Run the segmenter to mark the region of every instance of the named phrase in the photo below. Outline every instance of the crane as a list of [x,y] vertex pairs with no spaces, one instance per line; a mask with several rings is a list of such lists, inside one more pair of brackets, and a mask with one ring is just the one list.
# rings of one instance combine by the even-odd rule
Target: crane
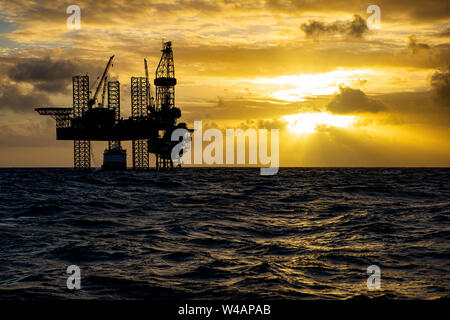
[[97,99],[99,93],[102,86],[105,86],[106,78],[107,78],[107,74],[112,64],[112,61],[114,57],[114,56],[115,55],[111,56],[107,64],[99,83],[93,96],[88,102],[88,108],[91,109],[94,105]]
[[147,109],[149,109],[152,113],[155,111],[153,107],[153,103],[151,95],[149,78],[148,71],[147,61],[144,57],[145,72],[145,76],[147,81],[147,91],[146,89],[147,95]]
[[102,98],[101,102],[100,107],[104,107],[106,92],[107,84],[106,86],[107,81],[107,77],[106,76],[104,82],[105,84],[103,86]]

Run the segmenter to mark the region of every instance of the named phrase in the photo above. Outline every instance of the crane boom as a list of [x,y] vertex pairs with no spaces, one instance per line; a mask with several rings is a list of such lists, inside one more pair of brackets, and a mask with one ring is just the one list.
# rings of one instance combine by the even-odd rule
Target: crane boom
[[148,70],[147,61],[144,57],[145,72],[145,75],[148,81]]
[[144,57],[145,72],[145,76],[147,81],[147,86],[146,90],[147,94],[147,109],[150,109],[151,112],[155,111],[153,109],[153,108],[151,100],[150,84],[148,70],[147,61]]
[[101,105],[99,106],[104,107],[106,92],[107,85],[106,87],[107,80],[107,76],[105,79],[105,85],[103,85],[103,89],[102,96]]
[[89,101],[88,106],[90,108],[94,105],[101,88],[104,83],[108,72],[112,64],[112,61],[114,57],[114,56],[115,55],[111,56],[107,64],[100,81],[93,96]]

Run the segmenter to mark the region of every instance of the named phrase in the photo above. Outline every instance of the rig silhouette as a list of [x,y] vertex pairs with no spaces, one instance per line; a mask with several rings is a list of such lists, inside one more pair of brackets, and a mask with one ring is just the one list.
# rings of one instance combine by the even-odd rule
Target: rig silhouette
[[131,77],[131,117],[123,120],[120,116],[120,81],[108,81],[108,72],[111,67],[114,56],[110,58],[93,95],[89,89],[89,76],[85,75],[73,76],[73,108],[38,108],[34,109],[41,115],[52,116],[56,121],[56,140],[74,140],[74,168],[79,169],[89,169],[91,165],[91,141],[107,141],[108,145],[104,152],[103,169],[116,170],[126,170],[126,150],[122,149],[121,141],[132,140],[132,168],[138,170],[144,170],[149,169],[149,153],[154,153],[156,161],[156,169],[169,169],[174,167],[171,157],[171,150],[178,141],[171,141],[171,133],[178,128],[187,129],[186,123],[176,123],[181,116],[181,110],[175,106],[175,86],[177,82],[175,77],[173,55],[171,42],[163,42],[162,55],[156,70],[154,82],[156,98],[152,98],[146,58],[144,59],[145,77]]

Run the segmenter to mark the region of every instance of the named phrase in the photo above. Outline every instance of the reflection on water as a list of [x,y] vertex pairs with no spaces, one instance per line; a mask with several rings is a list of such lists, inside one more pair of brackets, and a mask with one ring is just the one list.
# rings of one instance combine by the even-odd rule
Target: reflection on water
[[[448,296],[450,287],[449,244],[449,230],[450,194],[448,185],[450,169],[281,169],[277,176],[259,176],[259,169],[184,169],[170,173],[144,172],[77,172],[70,169],[0,169],[0,299],[21,298],[130,298],[134,299],[215,298],[309,298],[347,298],[363,296],[397,298],[432,298]],[[72,263],[81,267],[81,291],[73,292],[66,288],[66,267]],[[373,264],[381,267],[381,290],[369,292],[366,287],[367,267]]]

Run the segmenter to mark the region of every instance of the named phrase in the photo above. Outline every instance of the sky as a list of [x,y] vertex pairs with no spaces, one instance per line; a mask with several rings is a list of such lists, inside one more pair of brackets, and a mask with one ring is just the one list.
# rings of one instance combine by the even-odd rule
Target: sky
[[[280,166],[450,166],[450,13],[448,1],[436,0],[423,1],[413,0],[382,1],[338,0],[334,1],[288,0],[209,1],[204,0],[150,1],[117,0],[101,1],[0,1],[0,167],[69,167],[73,165],[73,142],[56,140],[55,121],[34,112],[37,107],[72,107],[71,79],[74,74],[88,74],[92,85],[103,70],[109,57],[114,54],[115,60],[109,78],[121,81],[121,109],[123,118],[130,115],[130,76],[144,76],[143,58],[147,58],[152,75],[159,60],[162,39],[173,41],[176,82],[176,106],[182,109],[182,120],[191,126],[195,120],[202,120],[204,128],[255,128],[280,129]],[[81,8],[81,27],[77,30],[68,29],[66,8],[73,3]],[[92,165],[100,166],[105,143],[94,142]],[[368,6],[376,4],[380,9],[380,27],[375,29],[371,13],[367,13]],[[131,152],[129,142],[124,146]]]

